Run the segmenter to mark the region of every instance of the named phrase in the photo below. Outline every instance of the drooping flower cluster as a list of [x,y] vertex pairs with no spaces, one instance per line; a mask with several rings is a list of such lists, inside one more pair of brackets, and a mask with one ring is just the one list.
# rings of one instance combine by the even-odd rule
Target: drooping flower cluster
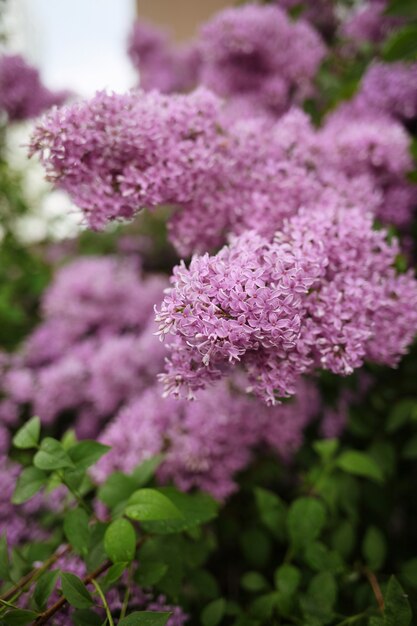
[[327,119],[322,131],[318,135],[320,150],[324,151],[329,165],[334,165],[350,177],[365,174],[369,175],[382,194],[375,214],[385,223],[393,224],[401,228],[407,227],[412,219],[417,203],[417,187],[408,181],[407,174],[412,168],[412,161],[410,151],[410,139],[403,125],[412,125],[417,117],[417,65],[397,63],[390,65],[375,62],[364,75],[357,95],[350,101],[339,106]]
[[172,93],[186,91],[197,84],[201,60],[200,52],[196,44],[192,43],[176,47],[170,41],[169,34],[158,27],[141,20],[136,22],[129,39],[128,52],[133,64],[140,74],[140,87],[146,91],[155,89],[163,93]]
[[280,7],[250,4],[243,7],[224,9],[203,26],[196,41],[182,47],[176,47],[170,43],[167,33],[146,23],[138,22],[135,26],[129,41],[129,54],[135,66],[139,70],[141,87],[146,90],[157,89],[163,93],[170,93],[187,90],[198,84],[206,85],[215,93],[229,99],[229,117],[266,116],[275,119],[293,103],[301,99],[311,92],[312,81],[325,54],[326,50],[320,36],[310,24],[303,20],[293,22]]
[[209,382],[223,377],[239,363],[247,374],[250,386],[259,396],[272,403],[279,397],[293,395],[299,375],[320,368],[345,376],[368,360],[393,366],[405,352],[417,331],[417,283],[411,273],[398,276],[392,267],[398,250],[395,242],[387,243],[385,231],[372,231],[372,217],[359,208],[348,208],[329,204],[313,210],[303,210],[286,222],[272,243],[251,231],[233,240],[215,256],[193,257],[189,269],[183,264],[174,269],[171,290],[167,293],[157,317],[162,335],[174,334],[167,373],[163,377],[167,390],[176,393],[202,388]]
[[6,113],[9,121],[21,121],[39,116],[43,112],[55,105],[61,105],[68,99],[69,93],[65,91],[53,92],[46,88],[41,81],[38,70],[30,65],[19,55],[3,55],[0,59],[0,111]]
[[[50,179],[59,187],[67,191],[84,212],[91,226],[100,227],[111,219],[132,217],[140,208],[168,204],[178,207],[169,224],[170,238],[182,254],[204,251],[223,244],[229,232],[239,233],[249,228],[270,236],[282,225],[284,219],[296,213],[300,208],[328,202],[331,196],[336,203],[359,204],[377,214],[384,200],[380,185],[386,171],[398,177],[409,166],[408,139],[404,132],[395,126],[385,135],[380,133],[380,127],[366,131],[369,139],[354,131],[351,139],[347,129],[338,141],[347,136],[349,152],[345,160],[332,161],[332,142],[338,128],[317,133],[303,113],[296,110],[291,111],[271,127],[258,120],[243,121],[229,128],[221,126],[221,102],[208,92],[201,89],[187,96],[168,96],[138,92],[123,96],[99,94],[91,101],[53,112],[38,127],[32,139],[32,152],[39,152]],[[376,166],[372,141],[380,144]],[[77,131],[82,126],[82,137]]]
[[190,200],[202,176],[214,166],[213,148],[218,132],[216,126],[219,104],[218,100],[206,90],[198,90],[190,96],[165,96],[155,93],[132,92],[125,95],[98,93],[89,103],[79,103],[51,112],[35,131],[32,139],[31,152],[39,152],[50,181],[70,194],[76,204],[84,210],[90,226],[100,228],[109,220],[119,218],[131,218],[140,208],[168,204],[186,203]]
[[14,407],[14,422],[18,419],[18,407],[30,406],[33,413],[40,415],[44,423],[52,423],[66,414],[75,414],[78,433],[84,436],[95,436],[103,422],[122,405],[152,382],[162,367],[165,351],[154,336],[153,307],[161,298],[166,283],[164,278],[157,276],[142,279],[136,261],[132,259],[118,259],[114,257],[85,257],[77,260],[61,269],[43,299],[43,321],[28,339],[18,354],[11,359],[2,378],[2,386],[6,397],[2,403],[2,416]]
[[303,381],[298,385],[296,398],[287,404],[271,408],[235,389],[230,388],[224,383],[219,383],[209,391],[202,391],[193,402],[162,397],[159,385],[149,389],[121,411],[101,435],[101,441],[111,446],[111,451],[103,457],[93,471],[93,475],[98,482],[103,482],[111,472],[118,470],[129,473],[139,464],[148,458],[163,453],[164,459],[158,471],[157,479],[161,482],[172,482],[182,490],[189,490],[196,487],[210,493],[217,498],[224,499],[236,490],[237,485],[235,481],[237,473],[247,467],[252,458],[255,449],[269,447],[286,461],[297,450],[302,441],[303,430],[316,414],[318,409],[317,391],[312,384]]
[[321,38],[311,25],[303,20],[293,22],[282,9],[276,6],[259,6],[252,3],[242,7],[226,9],[216,15],[202,27],[200,36],[202,59],[200,78],[202,83],[218,94],[231,99],[235,98],[244,105],[248,105],[252,115],[258,115],[263,112],[270,113],[274,118],[286,111],[290,103],[309,94],[311,89],[311,82],[325,54],[326,50]]

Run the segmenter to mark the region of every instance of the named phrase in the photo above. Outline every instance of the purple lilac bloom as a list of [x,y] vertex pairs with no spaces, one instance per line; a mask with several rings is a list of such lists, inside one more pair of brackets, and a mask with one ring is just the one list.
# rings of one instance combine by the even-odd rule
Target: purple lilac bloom
[[202,61],[201,70],[201,82],[218,94],[230,98],[237,97],[257,97],[259,110],[272,111],[276,117],[288,109],[290,102],[304,97],[311,92],[312,79],[325,55],[325,47],[319,35],[310,24],[302,20],[292,22],[285,12],[276,6],[262,6],[251,4],[236,8],[229,8],[217,14],[201,28],[200,43]]
[[[81,257],[60,269],[44,295],[42,303],[43,321],[27,339],[17,354],[9,357],[8,362],[3,365],[2,386],[4,397],[1,408],[6,426],[16,422],[16,409],[29,406],[32,412],[39,415],[44,423],[55,423],[65,411],[76,418],[76,429],[80,436],[95,436],[103,423],[110,415],[152,383],[162,368],[166,351],[154,335],[156,328],[153,321],[153,306],[161,300],[167,279],[158,276],[142,277],[137,259],[119,259],[115,257]],[[9,405],[13,410],[12,419],[6,420]]]
[[169,34],[160,28],[141,20],[135,23],[129,39],[128,52],[133,64],[140,74],[140,85],[143,90],[148,91],[155,89],[163,93],[172,93],[186,91],[197,85],[201,59],[197,45],[193,43],[181,46],[175,46],[171,43]]
[[317,390],[310,382],[299,381],[296,398],[287,404],[270,407],[248,396],[233,385],[233,389],[223,382],[216,384],[211,390],[198,393],[194,402],[161,397],[161,389],[157,386],[149,389],[121,411],[101,435],[100,440],[113,448],[92,470],[93,477],[101,484],[114,470],[130,473],[141,462],[160,453],[164,453],[164,459],[158,471],[157,478],[161,483],[172,482],[181,490],[201,489],[222,500],[226,498],[237,489],[236,479],[238,472],[246,468],[252,459],[255,448],[267,447],[277,453],[283,460],[289,460],[301,443],[304,429],[317,413],[319,405]]
[[161,337],[173,334],[166,374],[161,377],[168,393],[190,393],[224,376],[239,364],[246,373],[252,390],[271,404],[278,398],[294,394],[299,375],[321,368],[343,376],[362,366],[366,359],[393,366],[406,351],[417,331],[417,283],[411,273],[399,275],[392,269],[398,250],[396,240],[388,244],[386,232],[372,230],[372,217],[359,208],[338,206],[330,203],[314,210],[303,210],[287,221],[272,243],[250,231],[234,239],[215,256],[194,256],[188,269],[183,263],[174,269],[172,284],[157,314]]
[[213,147],[218,135],[216,123],[220,102],[206,90],[200,89],[187,96],[165,96],[157,93],[131,92],[125,95],[98,93],[89,103],[80,103],[51,112],[38,126],[32,138],[31,153],[38,152],[47,171],[48,178],[60,188],[68,192],[76,204],[84,210],[90,226],[100,228],[110,219],[132,218],[138,210],[144,207],[152,208],[160,204],[189,203],[201,178],[207,178],[206,172],[215,167]]
[[388,4],[387,0],[368,0],[366,3],[361,3],[349,14],[340,27],[340,34],[356,47],[366,44],[379,44],[397,27],[403,23],[400,18],[384,15]]
[[3,55],[0,59],[0,110],[6,113],[10,122],[21,121],[39,116],[43,112],[55,105],[61,105],[69,98],[69,91],[53,92],[46,88],[42,83],[37,69],[31,66],[19,55]]

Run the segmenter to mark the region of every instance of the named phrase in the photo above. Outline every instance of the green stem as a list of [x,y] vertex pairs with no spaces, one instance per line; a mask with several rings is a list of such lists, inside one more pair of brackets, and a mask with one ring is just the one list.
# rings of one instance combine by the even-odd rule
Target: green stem
[[114,626],[114,624],[109,606],[106,599],[104,594],[100,586],[96,580],[92,578],[91,582],[94,586],[102,601],[105,609],[107,618],[109,623],[109,626]]
[[127,611],[129,599],[130,597],[130,588],[132,580],[132,564],[131,564],[128,571],[128,577],[125,594],[124,595],[123,601],[120,614],[119,621],[124,617],[125,617]]

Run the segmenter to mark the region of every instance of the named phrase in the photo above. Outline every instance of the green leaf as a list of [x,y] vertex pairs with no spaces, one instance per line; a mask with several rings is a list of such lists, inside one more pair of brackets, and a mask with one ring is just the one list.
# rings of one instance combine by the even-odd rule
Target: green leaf
[[47,475],[41,470],[35,467],[28,467],[23,469],[18,478],[12,498],[12,504],[21,504],[32,498],[46,483],[48,479]]
[[159,491],[153,489],[146,488],[135,491],[129,499],[125,512],[127,516],[139,521],[163,521],[181,518],[182,516],[178,509],[169,498]]
[[255,488],[255,495],[257,507],[262,522],[277,539],[284,540],[286,533],[286,518],[287,514],[286,507],[282,500],[274,493],[265,489],[259,488]]
[[243,575],[240,582],[241,586],[246,590],[250,592],[256,592],[263,591],[269,587],[268,583],[264,576],[257,572],[253,571],[254,572],[248,572]]
[[105,532],[104,541],[104,546],[107,556],[115,563],[126,562],[130,562],[134,559],[136,550],[136,535],[135,530],[131,523],[127,520],[122,518],[112,522]]
[[8,626],[23,626],[34,622],[38,615],[34,611],[18,609],[19,610],[8,611],[1,619],[5,619],[4,623]]
[[275,583],[276,587],[281,594],[285,596],[290,596],[294,594],[297,590],[301,581],[301,574],[298,568],[290,564],[284,564],[278,568],[275,573]]
[[72,621],[75,626],[103,626],[103,618],[93,611],[89,609],[77,609],[72,614]]
[[334,532],[332,536],[332,547],[345,559],[349,557],[355,546],[355,530],[351,523],[347,519],[346,521],[341,522]]
[[304,497],[296,500],[291,506],[288,515],[288,529],[292,544],[297,549],[304,547],[316,539],[319,535],[326,521],[326,512],[324,506],[319,500],[309,497]]
[[213,601],[206,606],[203,610],[201,614],[201,622],[202,626],[217,626],[221,621],[224,615],[226,607],[226,601],[222,598]]
[[417,58],[417,25],[408,25],[398,31],[395,31],[385,43],[382,51],[382,55],[385,61],[409,60],[413,60]]
[[386,556],[386,542],[383,534],[377,527],[372,526],[367,529],[363,542],[362,551],[367,563],[372,570],[378,571],[384,564]]
[[412,613],[408,598],[400,584],[393,575],[389,580],[384,600],[385,600],[384,623],[385,626],[407,626],[411,623]]
[[90,535],[89,522],[89,515],[81,508],[76,508],[68,512],[65,517],[63,527],[65,535],[68,541],[77,553],[84,554],[88,551]]
[[351,474],[371,479],[377,482],[383,482],[383,475],[381,469],[371,457],[365,453],[353,450],[345,451],[337,458],[337,466],[344,471]]
[[307,564],[313,569],[317,571],[328,571],[332,573],[338,573],[343,570],[343,562],[339,553],[333,550],[329,550],[326,545],[320,542],[314,542],[309,544],[306,548],[304,557]]
[[164,454],[160,454],[146,460],[136,467],[132,473],[132,477],[135,481],[137,487],[141,487],[149,482],[164,459]]
[[395,403],[388,416],[386,423],[385,428],[388,433],[392,433],[396,431],[408,422],[416,414],[417,404],[414,398],[403,398],[403,399]]
[[39,417],[35,416],[25,423],[16,433],[13,438],[13,445],[18,448],[23,449],[28,449],[37,447],[39,441],[41,426]]
[[213,498],[206,494],[202,493],[189,494],[183,493],[172,487],[165,487],[157,490],[169,499],[180,513],[180,517],[176,519],[148,522],[143,522],[142,526],[146,532],[161,534],[165,534],[176,533],[192,529],[215,518],[218,511],[218,504]]
[[0,581],[11,581],[10,574],[10,564],[8,548],[6,535],[2,535],[0,538]]
[[[105,588],[111,585],[119,579],[126,569],[130,563],[124,562],[119,562],[121,563],[116,563],[111,566],[107,572],[102,582],[102,586]],[[140,569],[142,569],[142,565],[141,563]]]
[[53,591],[57,581],[59,574],[59,570],[51,570],[43,573],[38,580],[35,588],[33,597],[37,607],[42,611],[45,609],[48,600]]
[[160,612],[137,611],[132,613],[118,622],[118,626],[165,626],[171,614],[172,613]]
[[325,624],[333,612],[333,607],[337,598],[337,587],[334,577],[329,572],[324,572],[316,575],[310,582],[308,589],[307,595],[303,598],[301,603],[303,612],[306,616],[313,617],[322,620]]
[[36,467],[42,470],[50,471],[74,466],[70,458],[63,448],[59,441],[50,437],[47,437],[41,442],[39,451],[35,455],[33,462]]
[[323,440],[315,441],[313,444],[313,448],[316,452],[321,458],[324,463],[332,459],[336,453],[339,447],[339,441],[336,439],[325,439]]
[[280,596],[278,592],[269,592],[271,593],[264,594],[260,596],[254,600],[250,607],[250,614],[254,617],[261,620],[263,625],[264,621],[271,618],[275,608],[279,606],[280,600]]
[[110,475],[103,485],[98,489],[98,498],[111,509],[121,502],[127,501],[137,488],[137,485],[135,480],[129,476],[127,476],[120,472],[115,472]]
[[68,455],[77,469],[85,470],[86,469],[97,462],[100,458],[110,450],[110,447],[93,440],[84,440],[78,443],[77,443],[68,449]]
[[162,562],[148,561],[150,562],[144,562],[141,560],[135,579],[138,584],[143,587],[147,587],[152,586],[159,582],[164,576],[167,572],[168,568],[168,565]]
[[91,596],[81,579],[73,574],[66,572],[62,572],[61,576],[62,588],[62,593],[71,606],[81,609],[88,608],[94,604]]

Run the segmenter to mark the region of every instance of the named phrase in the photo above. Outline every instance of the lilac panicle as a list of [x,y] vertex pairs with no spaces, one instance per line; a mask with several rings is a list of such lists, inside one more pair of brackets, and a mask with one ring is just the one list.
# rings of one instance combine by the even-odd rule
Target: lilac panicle
[[[277,397],[293,395],[299,375],[323,368],[340,375],[350,374],[368,359],[393,366],[404,353],[417,331],[417,283],[411,273],[397,276],[393,267],[398,248],[396,242],[387,243],[385,231],[372,231],[372,217],[358,208],[329,205],[315,210],[303,210],[286,222],[272,244],[252,232],[241,235],[214,256],[193,257],[188,268],[183,264],[174,269],[172,284],[157,314],[161,337],[173,334],[166,374],[161,376],[168,393],[190,393],[223,376],[239,364],[247,374],[251,389],[272,404]],[[396,314],[399,318],[388,342],[384,319],[391,320]]]
[[234,390],[223,382],[215,385],[211,390],[198,393],[193,403],[183,399],[162,398],[159,386],[151,387],[118,414],[101,435],[101,441],[111,446],[110,452],[106,454],[92,470],[93,476],[100,484],[115,470],[129,473],[141,462],[160,453],[165,454],[157,475],[158,482],[172,482],[181,490],[203,489],[222,501],[237,489],[236,479],[238,472],[246,468],[254,456],[254,448],[271,449],[287,462],[301,444],[304,429],[317,413],[319,405],[317,390],[311,383],[299,381],[296,398],[287,404],[269,408],[259,401],[244,394],[233,384]]
[[62,104],[69,98],[69,92],[52,92],[42,84],[38,70],[30,65],[19,55],[2,55],[0,59],[0,111],[5,112],[10,122],[20,121],[36,117],[53,106]]
[[157,90],[163,93],[172,93],[186,91],[197,85],[200,63],[200,54],[196,44],[192,43],[181,46],[174,46],[170,41],[169,34],[160,28],[141,19],[135,23],[129,38],[128,47],[128,53],[133,64],[140,74],[140,87],[146,91]]

